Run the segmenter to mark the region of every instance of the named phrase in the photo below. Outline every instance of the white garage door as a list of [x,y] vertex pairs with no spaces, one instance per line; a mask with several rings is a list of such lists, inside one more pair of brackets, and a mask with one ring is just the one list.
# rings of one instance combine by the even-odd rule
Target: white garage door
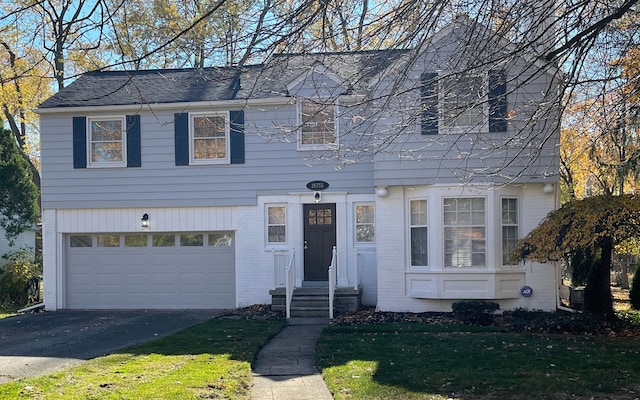
[[233,236],[232,232],[209,232],[201,233],[107,234],[66,235],[66,270],[65,274],[66,308],[75,309],[218,309],[235,307],[235,262]]

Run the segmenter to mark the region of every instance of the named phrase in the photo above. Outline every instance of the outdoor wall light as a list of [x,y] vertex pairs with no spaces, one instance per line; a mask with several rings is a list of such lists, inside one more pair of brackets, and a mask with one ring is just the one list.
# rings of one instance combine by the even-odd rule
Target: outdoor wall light
[[543,187],[542,191],[546,194],[550,194],[554,192],[554,185],[550,183],[546,183]]
[[381,186],[376,189],[376,193],[378,197],[387,197],[388,195],[388,190],[386,186]]
[[148,228],[149,226],[149,217],[147,213],[144,213],[141,219],[141,226],[144,228]]
[[314,193],[314,202],[316,203],[320,203],[321,201],[321,192],[317,191],[315,192]]

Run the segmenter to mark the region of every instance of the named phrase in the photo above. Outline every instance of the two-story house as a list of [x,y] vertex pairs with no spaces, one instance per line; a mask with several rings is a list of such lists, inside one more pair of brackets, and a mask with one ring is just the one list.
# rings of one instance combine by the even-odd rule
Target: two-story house
[[461,49],[462,37],[469,38],[469,24],[461,19],[442,29],[430,43],[418,49],[314,54],[277,54],[259,65],[219,68],[89,72],[40,105],[45,303],[47,309],[197,309],[232,308],[272,302],[270,291],[285,284],[285,267],[292,265],[293,286],[325,286],[335,245],[337,286],[357,290],[362,302],[386,311],[449,311],[454,300],[491,298],[506,308],[556,309],[557,276],[553,266],[515,263],[509,258],[517,239],[525,235],[557,206],[558,154],[557,71],[525,56],[506,59],[494,56],[508,45],[499,40]]

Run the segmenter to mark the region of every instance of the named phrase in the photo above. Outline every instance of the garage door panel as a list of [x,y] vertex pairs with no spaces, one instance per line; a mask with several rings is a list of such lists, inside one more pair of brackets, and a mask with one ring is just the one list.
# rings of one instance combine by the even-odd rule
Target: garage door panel
[[93,242],[94,247],[71,248],[67,239],[66,264],[66,308],[102,309],[181,309],[194,308],[206,309],[235,307],[235,263],[234,248],[209,246],[195,247],[95,247],[96,239],[94,234]]

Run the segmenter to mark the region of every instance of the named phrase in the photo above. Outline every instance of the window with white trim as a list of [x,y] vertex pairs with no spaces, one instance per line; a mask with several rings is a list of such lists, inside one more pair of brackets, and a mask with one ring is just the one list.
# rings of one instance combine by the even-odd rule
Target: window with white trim
[[445,198],[443,203],[444,223],[444,267],[486,267],[486,211],[484,198]]
[[88,153],[89,166],[126,166],[126,141],[125,116],[120,117],[87,118],[88,130]]
[[196,164],[229,163],[229,152],[230,140],[229,120],[228,113],[207,113],[205,114],[191,114],[190,135],[191,150],[190,155],[191,159],[191,163]]
[[332,102],[326,102],[316,101],[309,99],[304,99],[299,102],[299,149],[308,149],[325,148],[337,145],[336,126],[336,105]]
[[501,214],[502,236],[502,265],[514,265],[518,263],[511,259],[516,248],[516,244],[518,240],[518,198],[502,198],[501,203]]
[[375,210],[374,205],[355,205],[355,243],[373,243],[375,239]]
[[286,206],[267,206],[267,242],[272,244],[277,243],[286,243]]
[[427,200],[423,199],[419,200],[414,200],[410,201],[410,250],[411,266],[428,266],[428,221]]
[[440,95],[441,115],[443,126],[451,128],[479,128],[485,125],[485,121],[487,102],[487,86],[485,80],[485,76],[481,75],[462,74],[444,77],[437,83],[440,85]]

